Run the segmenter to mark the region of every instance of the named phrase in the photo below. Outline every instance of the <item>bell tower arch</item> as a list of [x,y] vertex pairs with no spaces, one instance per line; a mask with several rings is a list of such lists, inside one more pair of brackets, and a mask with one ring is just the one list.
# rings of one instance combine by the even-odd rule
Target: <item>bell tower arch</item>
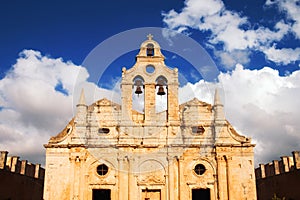
[[[121,89],[122,95],[122,121],[133,122],[132,113],[132,93],[139,95],[143,95],[144,105],[144,124],[156,124],[157,115],[156,110],[157,96],[162,96],[166,95],[167,103],[166,117],[165,121],[171,123],[179,124],[178,88],[179,84],[178,79],[178,68],[172,69],[166,66],[164,60],[165,58],[161,51],[160,45],[154,40],[152,35],[149,34],[146,41],[141,44],[139,52],[136,57],[136,63],[130,69],[122,68],[122,75]],[[139,79],[135,78],[139,76]]]

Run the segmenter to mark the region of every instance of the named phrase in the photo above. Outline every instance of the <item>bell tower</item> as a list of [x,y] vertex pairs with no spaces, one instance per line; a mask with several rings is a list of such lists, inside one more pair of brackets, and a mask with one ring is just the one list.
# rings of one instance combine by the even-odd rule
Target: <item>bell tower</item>
[[152,35],[149,34],[146,41],[141,44],[139,53],[136,57],[136,62],[133,67],[129,69],[123,68],[122,73],[121,92],[122,90],[122,122],[134,122],[132,106],[132,95],[144,96],[139,99],[144,101],[143,118],[143,123],[148,124],[153,124],[157,123],[158,115],[156,108],[157,101],[159,96],[166,96],[166,116],[164,121],[175,125],[179,124],[178,85],[178,68],[171,69],[165,65],[164,60],[165,58],[161,52],[160,45],[154,40]]

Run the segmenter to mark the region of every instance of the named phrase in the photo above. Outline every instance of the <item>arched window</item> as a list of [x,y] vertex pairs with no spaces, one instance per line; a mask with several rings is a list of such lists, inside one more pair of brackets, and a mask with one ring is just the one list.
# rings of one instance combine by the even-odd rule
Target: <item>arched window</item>
[[[156,85],[158,88],[158,93],[156,94],[160,95],[164,95],[166,94],[164,90],[165,89],[167,89],[167,79],[163,76],[159,76],[156,80]],[[160,90],[163,91],[162,94],[159,94]]]
[[134,83],[133,87],[135,88],[135,94],[139,95],[143,93],[143,89],[144,81],[142,77],[138,76],[136,77],[135,77],[133,81]]
[[156,112],[161,112],[167,110],[168,99],[167,96],[167,83],[168,85],[167,79],[163,76],[159,76],[156,80]]
[[147,45],[147,56],[154,56],[154,45],[150,43],[148,44]]
[[137,76],[133,79],[133,83],[132,100],[132,108],[137,111],[143,113],[144,111],[144,80],[141,76]]

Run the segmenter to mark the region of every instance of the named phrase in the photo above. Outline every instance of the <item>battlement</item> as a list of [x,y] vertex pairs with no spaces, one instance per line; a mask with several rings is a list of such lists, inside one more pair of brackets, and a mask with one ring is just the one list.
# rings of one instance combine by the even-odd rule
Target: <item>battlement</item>
[[42,165],[38,164],[33,164],[29,162],[26,160],[19,160],[19,157],[17,156],[8,156],[8,152],[6,151],[0,151],[0,170],[2,170],[9,171],[14,173],[19,174],[26,176],[32,177],[38,179],[44,179],[45,169],[40,166]]
[[277,175],[282,174],[296,170],[300,169],[300,151],[293,151],[292,154],[292,156],[283,156],[282,155],[281,160],[273,160],[272,162],[265,164],[259,164],[259,167],[255,169],[256,180],[257,179],[262,179],[267,177],[271,177]]

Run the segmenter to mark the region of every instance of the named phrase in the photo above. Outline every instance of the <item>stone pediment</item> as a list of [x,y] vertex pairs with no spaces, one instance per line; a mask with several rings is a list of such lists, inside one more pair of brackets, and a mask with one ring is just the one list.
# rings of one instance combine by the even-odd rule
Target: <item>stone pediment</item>
[[226,121],[228,125],[228,131],[233,139],[234,139],[239,142],[244,143],[249,143],[250,145],[251,141],[251,138],[243,136],[244,135],[240,135],[228,121]]
[[253,144],[251,144],[251,138],[247,137],[244,136],[239,134],[230,123],[226,120],[224,125],[222,127],[218,128],[216,128],[216,133],[218,140],[216,143],[217,146],[226,146],[242,145],[246,146],[248,145],[253,146]]
[[111,106],[117,109],[118,110],[122,109],[121,108],[121,105],[118,104],[108,99],[104,98],[102,99],[101,99],[92,104],[91,107],[100,106],[100,107],[104,106],[102,107],[107,106]]
[[180,105],[180,107],[189,106],[199,106],[206,107],[206,106],[211,108],[212,107],[211,104],[209,104],[205,102],[198,100],[200,99],[194,98],[193,99],[184,103]]
[[58,143],[64,140],[68,134],[69,135],[74,129],[75,125],[74,120],[76,118],[73,118],[68,124],[60,133],[55,136],[51,137],[49,141],[49,145],[51,143]]

